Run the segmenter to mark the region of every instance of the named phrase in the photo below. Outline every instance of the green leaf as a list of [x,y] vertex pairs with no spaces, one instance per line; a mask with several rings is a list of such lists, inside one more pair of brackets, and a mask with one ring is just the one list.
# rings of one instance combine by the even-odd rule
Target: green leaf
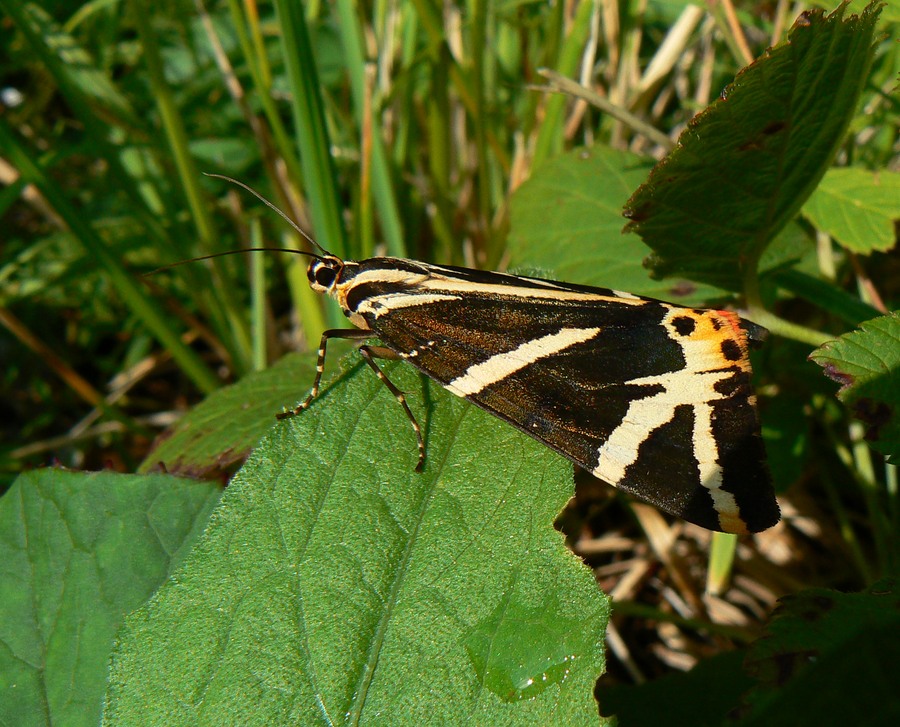
[[0,554],[2,593],[0,608],[0,725],[96,725],[100,718],[108,664],[114,636],[125,615],[146,601],[197,538],[221,492],[216,486],[164,476],[130,476],[107,472],[87,474],[48,469],[22,474],[0,501]]
[[824,368],[826,375],[842,385],[837,395],[842,402],[853,410],[854,415],[866,425],[866,440],[872,448],[888,456],[890,461],[900,456],[900,370],[900,313],[895,312],[861,324],[860,329],[825,344],[811,354],[810,358]]
[[147,472],[161,468],[169,473],[201,478],[210,478],[244,460],[266,432],[276,424],[276,414],[294,405],[305,396],[313,380],[315,368],[309,355],[293,354],[284,357],[269,369],[248,375],[235,384],[216,391],[177,422],[159,441],[141,465],[138,471]]
[[900,654],[900,613],[896,580],[887,580],[873,586],[864,593],[846,594],[824,589],[811,589],[783,599],[768,629],[769,635],[757,641],[751,649],[745,666],[762,684],[750,694],[752,711],[741,720],[742,727],[760,725],[801,727],[817,725],[862,724],[871,726],[900,724],[900,700],[897,696],[895,673]]
[[874,3],[861,15],[843,19],[843,6],[827,17],[818,9],[802,14],[791,30],[788,41],[767,51],[765,55],[740,72],[718,100],[692,121],[679,140],[677,148],[655,168],[649,179],[627,203],[631,229],[635,230],[656,253],[649,263],[657,277],[684,276],[734,290],[739,289],[743,270],[754,270],[765,247],[794,216],[828,168],[851,120],[873,56],[873,33],[879,10]]
[[621,234],[624,223],[621,210],[630,193],[646,178],[652,162],[636,155],[603,147],[591,149],[580,149],[548,161],[514,193],[511,202],[511,227],[508,246],[511,268],[543,271],[535,274],[567,281],[629,291],[633,293],[672,300],[690,305],[716,293],[708,288],[700,289],[686,282],[664,283],[650,279],[643,264],[650,251],[636,236]]
[[849,250],[863,254],[888,250],[896,244],[895,222],[900,218],[900,174],[883,171],[876,174],[859,168],[836,168],[828,171],[819,186],[804,206],[803,213],[818,229],[827,233]]
[[407,393],[425,433],[428,458],[423,474],[414,472],[417,456],[412,428],[394,398],[363,364],[341,373],[306,412],[277,424],[231,483],[204,537],[184,565],[148,605],[128,618],[112,666],[104,724],[226,724],[239,715],[241,724],[366,723],[597,724],[597,707],[591,692],[603,665],[602,644],[609,607],[587,568],[567,550],[551,523],[573,493],[572,466],[525,436],[400,365],[384,365],[385,373]]

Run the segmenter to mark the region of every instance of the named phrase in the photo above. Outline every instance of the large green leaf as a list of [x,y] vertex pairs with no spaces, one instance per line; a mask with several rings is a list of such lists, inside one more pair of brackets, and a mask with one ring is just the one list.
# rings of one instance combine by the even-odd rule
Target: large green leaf
[[836,168],[829,171],[803,208],[803,213],[821,230],[826,232],[850,250],[865,254],[875,251],[886,251],[896,244],[895,224],[900,217],[900,174],[884,170],[877,174],[858,168]]
[[250,374],[235,384],[216,391],[182,418],[163,435],[141,465],[140,471],[146,472],[158,469],[174,474],[205,478],[214,476],[246,458],[264,434],[276,424],[276,414],[294,405],[305,396],[312,383],[315,371],[313,360],[309,355],[292,354],[282,358],[273,366],[263,371]]
[[630,194],[646,177],[652,162],[637,155],[600,146],[592,149],[580,149],[548,161],[514,193],[511,202],[511,228],[508,243],[511,269],[523,269],[565,281],[623,290],[691,305],[716,293],[708,287],[698,290],[696,285],[680,282],[661,282],[650,278],[643,263],[651,251],[636,235],[624,235],[622,209]]
[[860,328],[822,346],[811,354],[810,358],[823,367],[827,376],[842,384],[838,396],[867,427],[866,439],[870,446],[894,460],[900,456],[900,314],[895,312],[863,323]]
[[571,466],[533,441],[398,364],[384,370],[408,395],[426,434],[428,459],[423,473],[414,472],[417,455],[412,429],[392,395],[360,363],[340,375],[305,412],[276,426],[231,483],[202,541],[182,567],[145,608],[129,617],[113,662],[105,724],[232,724],[596,724],[598,716],[591,690],[603,666],[602,643],[609,608],[587,568],[567,551],[552,521],[573,492]]
[[183,480],[166,475],[130,476],[107,472],[88,474],[49,469],[22,474],[0,501],[0,674],[0,724],[21,727],[28,725],[96,725],[100,717],[113,638],[125,615],[146,601],[196,539],[221,491],[209,484]]
[[650,264],[658,277],[683,276],[738,290],[744,268],[754,268],[767,244],[791,220],[825,173],[854,115],[859,94],[865,82],[873,53],[873,34],[879,11],[875,2],[860,15],[845,19],[843,6],[827,17],[819,9],[802,14],[784,42],[741,71],[719,100],[694,119],[680,137],[677,148],[655,168],[650,178],[627,203],[631,226],[655,252]]

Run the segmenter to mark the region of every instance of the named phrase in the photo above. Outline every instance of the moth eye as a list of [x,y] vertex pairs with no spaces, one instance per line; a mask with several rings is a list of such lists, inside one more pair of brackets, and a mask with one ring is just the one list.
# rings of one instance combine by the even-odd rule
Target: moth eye
[[329,288],[334,283],[336,276],[335,270],[322,264],[314,269],[310,268],[309,273],[310,281],[324,288]]

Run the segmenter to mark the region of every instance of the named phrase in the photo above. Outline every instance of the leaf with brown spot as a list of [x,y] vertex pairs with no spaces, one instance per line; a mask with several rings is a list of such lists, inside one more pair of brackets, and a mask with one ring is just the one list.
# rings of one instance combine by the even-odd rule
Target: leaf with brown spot
[[769,50],[737,75],[722,97],[691,121],[672,153],[661,162],[627,203],[628,229],[636,231],[654,253],[647,261],[656,277],[683,276],[731,290],[740,289],[742,269],[753,266],[781,229],[790,222],[828,169],[854,115],[872,60],[875,25],[880,11],[874,3],[859,15],[848,15],[844,5],[827,17],[820,8],[803,14],[791,30],[787,41]]

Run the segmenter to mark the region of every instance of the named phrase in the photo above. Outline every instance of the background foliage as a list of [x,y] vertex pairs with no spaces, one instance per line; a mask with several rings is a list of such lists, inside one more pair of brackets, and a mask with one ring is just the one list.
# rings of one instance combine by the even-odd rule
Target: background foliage
[[[28,3],[0,0],[0,212],[3,216],[0,268],[0,441],[2,585],[0,596],[0,718],[10,724],[98,722],[114,632],[163,583],[156,596],[128,619],[115,649],[105,720],[111,724],[151,715],[156,723],[295,720],[362,723],[385,715],[492,723],[594,723],[593,682],[603,669],[603,630],[610,668],[597,689],[601,712],[631,724],[693,715],[696,724],[733,720],[816,719],[795,706],[829,686],[857,695],[872,724],[897,722],[892,692],[853,688],[866,671],[838,669],[836,653],[900,652],[890,638],[894,581],[900,559],[897,454],[900,263],[895,252],[898,206],[897,3],[814,13],[797,22],[789,3],[699,7],[685,3],[290,3]],[[487,268],[511,268],[698,305],[735,305],[774,334],[754,359],[766,442],[785,517],[783,524],[746,542],[714,537],[585,481],[556,523],[612,599],[614,617],[607,626],[608,602],[550,525],[573,491],[567,464],[399,367],[391,371],[427,424],[429,464],[422,478],[413,473],[412,435],[387,394],[349,359],[306,415],[276,426],[272,414],[305,394],[320,331],[344,318],[308,291],[302,257],[242,255],[140,276],[171,261],[264,243],[297,248],[304,242],[252,196],[202,172],[229,174],[267,195],[330,251],[351,258],[388,254]],[[810,586],[851,590],[815,632],[790,642],[789,618],[814,620],[826,595]],[[726,651],[751,644],[778,597],[797,593],[743,662]],[[220,490],[175,475],[225,482],[255,445],[260,444],[210,520]],[[565,78],[579,80],[599,97],[561,95]],[[707,698],[712,673],[721,685],[715,707]]]

